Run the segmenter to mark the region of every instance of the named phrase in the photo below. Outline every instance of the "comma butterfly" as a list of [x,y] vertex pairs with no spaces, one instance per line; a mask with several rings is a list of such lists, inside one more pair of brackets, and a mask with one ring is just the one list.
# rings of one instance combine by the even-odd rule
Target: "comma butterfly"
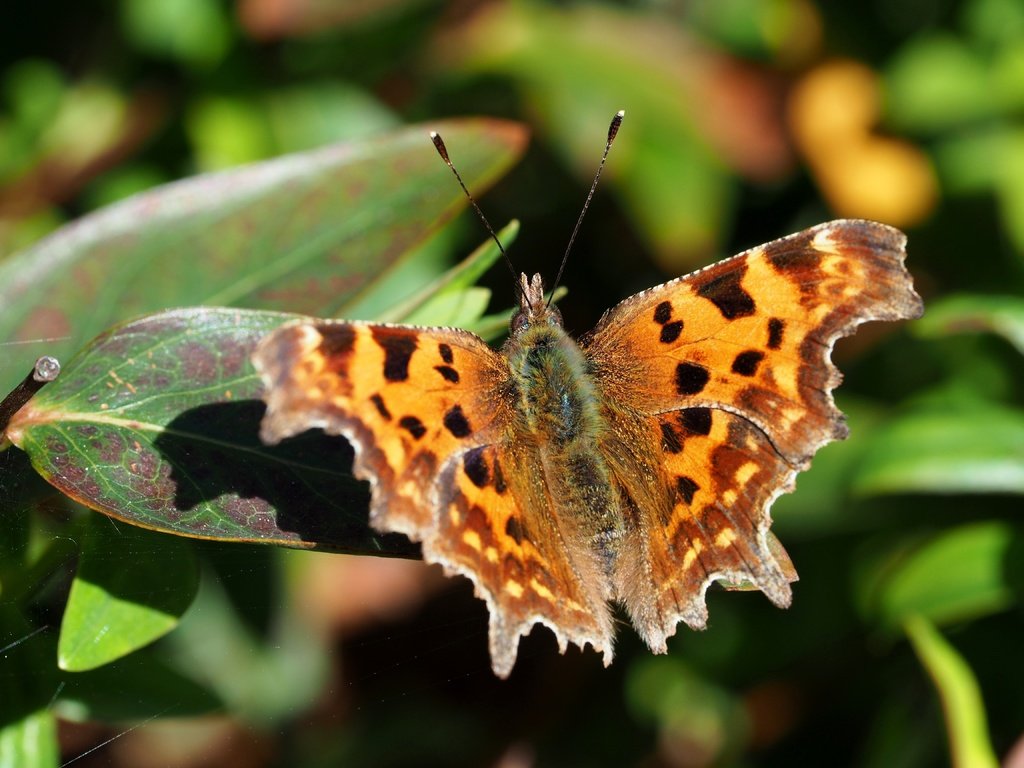
[[564,331],[559,312],[545,300],[541,277],[521,275],[519,308],[512,318],[510,337],[498,352],[467,330],[311,319],[283,327],[263,339],[252,358],[266,385],[262,438],[271,444],[316,426],[349,439],[355,450],[354,474],[372,483],[371,522],[380,531],[398,531],[421,543],[424,559],[469,578],[490,609],[489,644],[494,672],[506,678],[515,664],[519,639],[539,623],[552,629],[560,647],[590,644],[610,664],[613,644],[612,602],[621,603],[650,649],[663,653],[680,620],[696,630],[707,623],[705,592],[711,583],[759,589],[778,607],[789,606],[795,570],[770,532],[769,508],[824,443],[847,436],[844,420],[829,394],[842,378],[829,359],[834,342],[864,322],[920,317],[923,305],[904,266],[906,236],[882,223],[838,219],[771,242],[626,299],[605,314],[594,329],[577,343]]

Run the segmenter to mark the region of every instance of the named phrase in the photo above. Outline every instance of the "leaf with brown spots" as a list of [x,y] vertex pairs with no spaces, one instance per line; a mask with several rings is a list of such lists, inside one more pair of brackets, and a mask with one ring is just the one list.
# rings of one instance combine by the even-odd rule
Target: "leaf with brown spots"
[[835,221],[774,242],[627,299],[609,312],[580,346],[564,332],[558,312],[545,301],[540,276],[521,278],[520,309],[511,321],[511,336],[499,353],[471,333],[455,329],[322,321],[302,322],[277,330],[262,341],[253,358],[267,388],[262,437],[272,444],[316,426],[348,438],[356,452],[355,474],[372,482],[371,523],[380,530],[402,532],[423,543],[424,558],[471,579],[490,610],[490,647],[494,671],[506,677],[514,666],[519,638],[539,622],[552,629],[560,646],[591,644],[609,662],[612,655],[611,600],[623,603],[649,647],[661,653],[680,620],[697,629],[706,624],[705,591],[714,580],[733,588],[758,588],[779,606],[789,605],[795,570],[769,531],[769,505],[792,486],[819,446],[846,433],[830,393],[840,377],[828,358],[834,341],[869,320],[917,317],[922,305],[903,266],[905,237],[887,226],[863,221]]
[[368,139],[354,140],[195,177],[157,187],[84,216],[24,250],[0,260],[0,342],[4,345],[0,389],[7,393],[43,351],[64,361],[91,339],[119,322],[170,307],[221,305],[321,315],[373,311],[366,301],[391,268],[398,264],[467,204],[460,190],[449,183],[446,168],[424,149],[428,129],[441,130],[463,147],[462,174],[477,191],[503,174],[525,150],[526,131],[518,124],[492,119],[461,119],[408,127]]
[[416,556],[416,549],[403,536],[378,534],[366,524],[367,489],[350,475],[351,449],[338,441],[313,433],[279,448],[269,448],[259,440],[258,429],[265,407],[259,398],[262,387],[248,360],[258,340],[296,315],[230,309],[198,308],[158,313],[118,326],[100,336],[64,365],[61,374],[13,416],[5,435],[27,454],[37,472],[63,493],[93,509],[132,524],[177,535],[225,541],[244,541],[365,554]]

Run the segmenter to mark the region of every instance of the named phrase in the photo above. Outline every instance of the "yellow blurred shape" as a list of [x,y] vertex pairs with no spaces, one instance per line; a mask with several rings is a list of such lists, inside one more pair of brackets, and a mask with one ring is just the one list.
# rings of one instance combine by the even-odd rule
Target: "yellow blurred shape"
[[826,155],[837,144],[861,139],[877,120],[879,100],[875,74],[868,68],[856,62],[836,61],[822,65],[806,74],[793,90],[789,105],[789,119],[792,132],[800,150],[813,159]]
[[806,159],[823,195],[836,212],[843,216],[877,219],[899,226],[913,225],[928,216],[936,204],[938,187],[933,167],[924,153],[908,142],[875,135],[872,130],[880,115],[881,103],[877,76],[871,69],[857,62],[835,61],[819,66],[804,77],[793,90],[789,101],[788,120],[797,148]]
[[937,195],[936,181],[931,164],[917,148],[905,142],[889,138],[873,137],[835,152],[828,162],[822,162],[816,169],[816,176],[826,198],[836,211],[843,216],[881,220],[900,226],[906,226],[924,220],[934,207]]

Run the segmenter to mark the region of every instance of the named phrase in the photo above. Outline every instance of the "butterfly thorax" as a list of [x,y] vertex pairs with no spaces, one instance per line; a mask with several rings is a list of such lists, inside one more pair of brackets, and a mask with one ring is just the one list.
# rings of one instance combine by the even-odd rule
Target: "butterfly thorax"
[[545,305],[539,275],[529,283],[522,277],[524,292],[522,307],[512,321],[512,334],[504,349],[516,393],[517,427],[521,444],[530,446],[529,466],[541,468],[534,482],[544,483],[544,494],[558,508],[556,518],[572,522],[562,535],[585,538],[607,572],[611,571],[624,524],[609,469],[597,447],[608,427],[602,412],[597,385],[583,351],[564,329],[558,311]]

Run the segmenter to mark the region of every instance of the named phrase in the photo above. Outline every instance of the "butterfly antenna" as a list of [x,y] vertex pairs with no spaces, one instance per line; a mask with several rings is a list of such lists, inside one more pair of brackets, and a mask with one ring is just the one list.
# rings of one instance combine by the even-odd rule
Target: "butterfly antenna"
[[431,131],[429,135],[438,153],[453,173],[475,211],[498,248],[513,277],[513,282],[518,288],[519,284],[516,271],[511,261],[496,234],[464,182],[461,176],[450,160],[446,147],[440,135],[436,132]]
[[605,148],[601,160],[590,189],[567,246],[548,299],[549,307],[555,291],[559,284],[570,252],[580,229],[582,222],[593,197],[614,140],[620,127],[625,114],[624,110],[619,110],[613,118],[610,124]]

